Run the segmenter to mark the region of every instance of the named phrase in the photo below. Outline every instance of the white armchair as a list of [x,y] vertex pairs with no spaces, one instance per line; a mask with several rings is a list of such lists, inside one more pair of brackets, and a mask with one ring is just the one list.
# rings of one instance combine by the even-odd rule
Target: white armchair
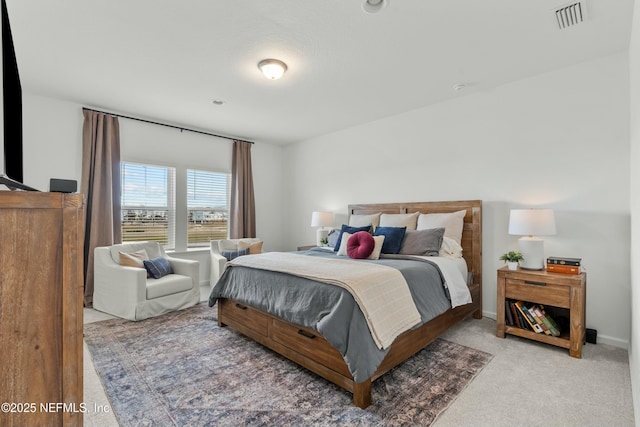
[[[141,242],[137,243],[120,244],[108,247],[96,247],[94,254],[94,288],[93,305],[95,309],[120,317],[136,321],[193,306],[200,301],[199,261],[174,258],[167,256],[163,248],[156,242]],[[127,254],[138,252],[143,249],[150,259],[162,257],[168,260],[173,272],[158,279],[147,278],[147,270],[143,268],[120,265],[120,252]]]
[[213,287],[216,283],[224,271],[226,266],[227,258],[221,253],[229,251],[229,252],[238,251],[244,249],[249,249],[249,253],[253,254],[262,252],[262,240],[258,238],[242,238],[244,239],[210,240],[211,269],[210,278],[210,285]]

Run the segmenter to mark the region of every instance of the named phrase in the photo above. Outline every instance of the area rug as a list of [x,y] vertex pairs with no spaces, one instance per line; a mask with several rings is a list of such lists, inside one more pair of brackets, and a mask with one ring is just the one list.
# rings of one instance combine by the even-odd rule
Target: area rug
[[372,405],[363,410],[353,406],[351,394],[236,332],[231,329],[217,327],[217,310],[203,303],[191,308],[139,322],[114,319],[84,325],[84,334],[95,366],[120,426],[230,426],[253,425],[276,426],[317,426],[346,425],[361,426],[430,425],[454,400],[491,359],[492,355],[441,339],[437,340],[401,365],[374,382],[372,388]]

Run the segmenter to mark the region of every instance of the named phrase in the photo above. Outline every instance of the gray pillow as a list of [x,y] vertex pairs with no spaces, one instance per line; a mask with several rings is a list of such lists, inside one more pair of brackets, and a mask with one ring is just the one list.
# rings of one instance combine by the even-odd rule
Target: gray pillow
[[442,245],[445,228],[441,227],[442,228],[437,228],[421,230],[406,230],[400,249],[398,253],[406,255],[434,256],[438,256],[441,245]]
[[327,237],[329,247],[335,248],[339,237],[341,232],[340,229],[332,229],[329,233]]

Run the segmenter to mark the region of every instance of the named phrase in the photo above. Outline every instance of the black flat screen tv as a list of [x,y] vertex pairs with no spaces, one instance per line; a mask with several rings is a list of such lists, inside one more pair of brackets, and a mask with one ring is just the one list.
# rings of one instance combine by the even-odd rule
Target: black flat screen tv
[[1,0],[1,21],[2,53],[1,57],[2,73],[2,87],[0,87],[0,97],[2,101],[0,105],[2,109],[0,116],[0,135],[3,139],[3,143],[0,147],[0,183],[12,190],[36,190],[23,184],[23,147],[22,124],[22,91],[7,8],[5,0]]

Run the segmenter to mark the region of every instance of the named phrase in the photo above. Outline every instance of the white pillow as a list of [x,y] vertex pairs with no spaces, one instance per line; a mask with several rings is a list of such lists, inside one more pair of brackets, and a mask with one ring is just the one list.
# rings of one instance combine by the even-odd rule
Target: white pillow
[[445,231],[444,236],[452,239],[460,246],[464,222],[464,218],[466,214],[466,209],[451,213],[420,214],[417,221],[417,230],[430,229],[444,227]]
[[384,241],[385,236],[383,235],[379,235],[381,236],[372,236],[374,237],[375,245],[373,250],[369,257],[366,259],[370,259],[375,260],[379,259]]
[[381,212],[376,214],[362,215],[351,215],[349,218],[349,226],[357,227],[361,227],[369,225],[373,225],[372,226],[374,230],[379,225]]
[[119,261],[120,265],[141,268],[145,268],[143,261],[145,260],[149,260],[149,257],[145,249],[141,249],[134,252],[127,253],[119,251]]
[[340,246],[338,250],[336,255],[339,256],[348,256],[347,251],[347,243],[352,234],[351,234],[347,232],[343,232],[342,235]]
[[381,214],[379,226],[382,227],[406,227],[407,230],[416,230],[418,215],[419,217],[419,212],[408,214]]
[[461,258],[463,254],[462,255],[463,250],[461,246],[452,239],[445,236],[439,252],[439,256],[443,257],[456,258]]
[[[385,236],[373,236],[375,244],[373,251],[367,259],[379,259]],[[347,249],[347,245],[348,241],[353,235],[347,232],[343,232],[342,238],[339,250],[337,252],[337,256],[348,256]]]

